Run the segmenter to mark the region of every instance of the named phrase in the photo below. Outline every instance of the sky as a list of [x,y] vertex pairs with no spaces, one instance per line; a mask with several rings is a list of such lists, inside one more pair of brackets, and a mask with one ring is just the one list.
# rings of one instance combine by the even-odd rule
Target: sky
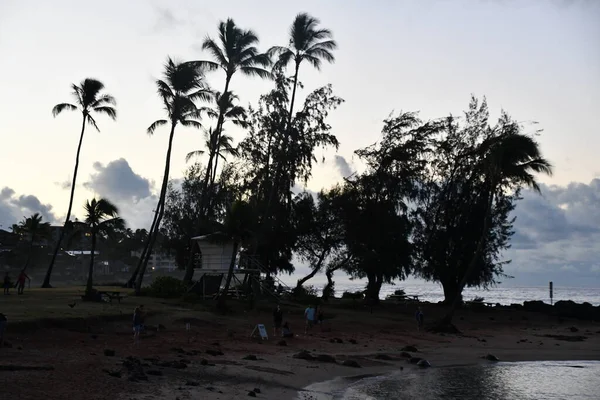
[[[37,211],[53,223],[62,223],[66,212],[80,126],[80,115],[67,112],[53,119],[50,111],[55,104],[70,101],[70,85],[90,76],[101,80],[118,102],[118,121],[96,117],[101,133],[89,129],[84,139],[74,205],[75,215],[81,216],[84,201],[98,195],[115,201],[131,228],[149,227],[164,166],[167,127],[148,137],[145,129],[164,114],[154,85],[168,56],[180,60],[208,59],[199,46],[206,35],[215,35],[218,22],[231,16],[240,27],[253,29],[260,37],[260,49],[287,44],[288,28],[297,12],[306,12],[320,19],[323,26],[332,30],[339,47],[335,63],[316,71],[305,65],[300,77],[305,86],[299,97],[329,82],[345,102],[329,116],[333,132],[341,143],[339,151],[317,151],[318,158],[326,160],[315,167],[307,189],[315,191],[330,186],[361,166],[352,151],[378,141],[383,120],[393,111],[418,111],[423,119],[459,114],[467,107],[470,96],[486,96],[493,118],[503,109],[519,121],[534,122],[545,131],[538,137],[543,152],[556,168],[553,177],[540,176],[542,195],[526,192],[515,213],[517,220],[513,246],[504,256],[514,261],[506,270],[518,284],[542,284],[553,279],[561,283],[600,287],[600,162],[597,157],[600,140],[597,118],[600,107],[600,0],[469,0],[359,1],[343,0],[291,2],[273,1],[152,1],[0,0],[0,230]],[[185,168],[185,153],[202,147],[203,137],[199,131],[180,129],[175,138],[171,178],[181,177]],[[236,74],[231,85],[243,104],[256,104],[259,96],[270,89],[273,83]],[[216,72],[208,76],[209,84],[222,92],[223,76]],[[244,131],[232,131],[235,141],[243,139]]]

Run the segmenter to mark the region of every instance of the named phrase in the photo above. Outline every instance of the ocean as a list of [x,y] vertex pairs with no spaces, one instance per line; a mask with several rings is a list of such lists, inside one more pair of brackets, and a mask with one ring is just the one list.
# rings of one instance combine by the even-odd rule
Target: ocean
[[[466,288],[463,295],[466,300],[470,300],[476,297],[483,297],[485,302],[504,305],[521,304],[525,301],[540,300],[550,304],[549,290],[548,286],[541,287],[513,287],[500,285],[487,290]],[[435,303],[443,300],[443,291],[440,285],[428,282],[413,280],[409,280],[392,285],[383,285],[379,297],[383,299],[388,295],[399,289],[404,290],[406,294],[419,296],[419,300]],[[600,288],[563,287],[555,284],[553,290],[553,301],[570,300],[579,303],[587,302],[595,306],[600,305]],[[335,290],[336,296],[340,296],[345,291],[356,291],[365,289],[366,281],[357,281],[341,280],[335,282]],[[321,280],[309,280],[305,285],[313,285],[320,293],[325,283]],[[285,283],[291,286],[296,285],[293,277],[282,277]]]
[[522,362],[485,364],[469,366],[420,369],[406,369],[389,374],[356,380],[342,378],[309,386],[306,392],[300,394],[300,399],[347,400],[406,400],[410,399],[447,400],[459,399],[464,400],[585,400],[600,398],[600,361],[544,361],[542,362]]

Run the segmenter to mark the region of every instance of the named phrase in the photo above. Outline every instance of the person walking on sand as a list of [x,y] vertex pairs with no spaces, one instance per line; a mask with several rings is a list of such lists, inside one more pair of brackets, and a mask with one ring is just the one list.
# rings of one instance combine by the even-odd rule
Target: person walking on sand
[[276,338],[278,330],[281,333],[281,329],[283,320],[283,312],[281,309],[279,304],[278,304],[273,312],[274,330],[274,335]]
[[305,309],[305,313],[304,313],[306,321],[305,330],[305,335],[307,334],[308,330],[312,330],[313,325],[314,325],[316,313],[316,309],[312,306],[314,305],[310,305]]
[[18,295],[22,295],[24,290],[26,280],[31,281],[30,277],[26,274],[24,269],[23,269],[18,276],[17,281],[17,293]]
[[6,272],[3,282],[3,291],[4,295],[8,295],[10,294],[9,290],[10,291],[11,284],[10,279],[9,272]]
[[142,322],[143,318],[142,313],[142,307],[144,306],[139,306],[135,308],[133,316],[133,322],[134,340],[134,344],[137,345],[139,341],[140,334],[142,327]]
[[422,311],[420,306],[419,306],[416,311],[415,316],[418,326],[418,330],[420,331],[423,327],[424,315]]

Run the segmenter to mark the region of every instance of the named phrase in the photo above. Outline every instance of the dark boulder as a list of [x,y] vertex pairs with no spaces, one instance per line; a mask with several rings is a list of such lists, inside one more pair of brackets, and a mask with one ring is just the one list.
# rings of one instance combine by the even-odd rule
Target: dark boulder
[[495,356],[491,354],[487,354],[487,355],[482,358],[484,358],[489,361],[493,361],[496,362],[500,360]]
[[348,367],[357,368],[361,368],[360,364],[357,361],[353,360],[346,360],[342,362],[342,365]]
[[336,361],[335,357],[332,356],[327,354],[320,354],[316,357],[317,361],[331,363],[336,363]]
[[431,365],[427,360],[423,359],[417,363],[418,368],[419,367],[422,368],[427,368],[431,367]]
[[298,359],[310,360],[314,360],[314,356],[311,355],[310,352],[306,351],[307,350],[303,350],[298,353],[295,354],[291,357]]

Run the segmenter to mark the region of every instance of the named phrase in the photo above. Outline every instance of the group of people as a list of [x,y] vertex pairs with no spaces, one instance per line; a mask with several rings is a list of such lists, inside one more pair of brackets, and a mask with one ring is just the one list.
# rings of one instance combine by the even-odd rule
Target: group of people
[[[305,335],[317,324],[322,326],[324,319],[324,315],[322,307],[310,305],[304,310],[305,325],[305,329],[304,333]],[[273,312],[274,332],[275,337],[279,333],[282,337],[287,338],[295,337],[288,322],[283,322],[283,312],[280,306],[278,304]]]
[[[24,291],[26,281],[32,282],[30,278],[26,273],[24,269],[18,275],[16,284],[13,286],[17,288],[17,294],[22,295]],[[13,287],[10,277],[9,272],[6,272],[4,277],[3,284],[3,295],[10,295],[10,288]]]

